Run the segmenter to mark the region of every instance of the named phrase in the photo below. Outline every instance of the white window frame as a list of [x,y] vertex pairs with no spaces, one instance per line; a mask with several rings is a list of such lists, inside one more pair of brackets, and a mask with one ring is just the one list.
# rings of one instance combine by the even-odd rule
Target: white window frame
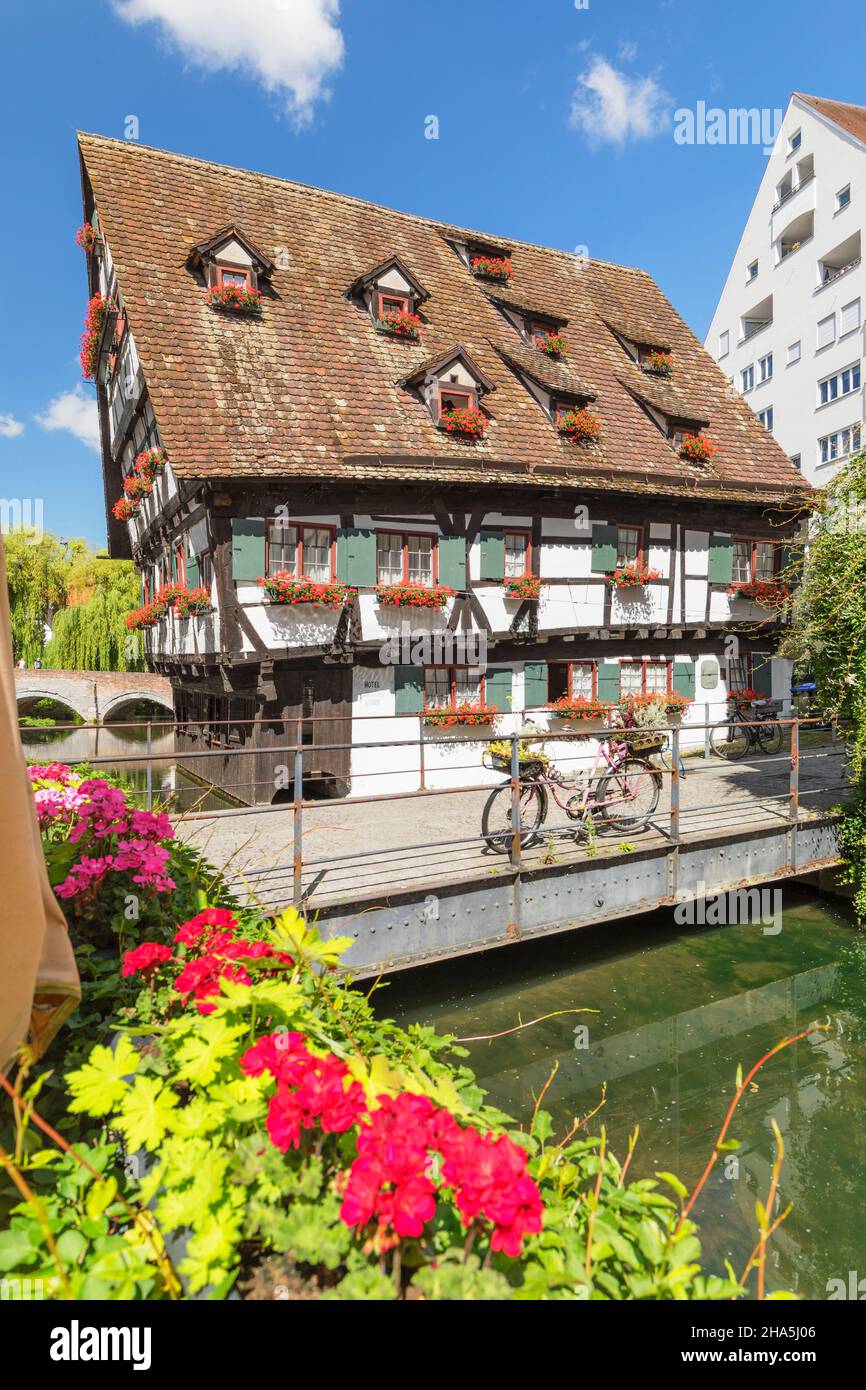
[[755,380],[754,363],[751,363],[740,371],[741,387],[741,394],[745,395],[754,388]]
[[[817,322],[816,329],[816,351],[820,351],[824,350],[836,342],[836,316],[835,311]],[[826,341],[822,342],[821,337],[822,326],[830,324],[832,332],[830,337]]]
[[[847,304],[843,305],[839,312],[839,338],[847,337],[850,334],[858,331],[861,326],[862,318],[860,297],[858,296]],[[847,312],[856,309],[856,320],[851,327],[844,327]]]
[[835,196],[835,206],[837,212],[842,210],[846,207],[851,205],[851,187],[849,183],[837,192]]
[[747,276],[746,283],[749,284],[753,282],[757,277],[759,272],[759,259],[754,260],[746,266]]
[[718,359],[721,360],[729,354],[730,350],[730,330],[724,330],[719,335],[719,346]]
[[[857,360],[822,379],[817,383],[818,399],[817,408],[822,408],[859,391],[861,387],[861,361]],[[847,388],[844,378],[848,377]]]
[[757,417],[768,432],[772,434],[774,426],[774,407],[770,405],[759,411]]
[[[817,460],[818,464],[834,463],[849,457],[862,448],[862,422],[857,422],[817,439]],[[848,435],[847,446],[845,439]]]
[[773,375],[773,353],[771,352],[758,359],[759,385],[772,379]]
[[798,340],[788,345],[787,354],[787,366],[795,365],[800,362],[802,354],[802,347],[801,340]]

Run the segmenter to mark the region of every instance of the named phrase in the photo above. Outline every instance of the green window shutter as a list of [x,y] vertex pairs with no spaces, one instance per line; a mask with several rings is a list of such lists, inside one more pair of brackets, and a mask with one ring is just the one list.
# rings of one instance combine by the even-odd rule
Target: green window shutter
[[170,549],[170,573],[172,582],[177,582],[178,578],[178,570],[176,549],[173,542]]
[[618,534],[616,525],[597,523],[592,526],[592,562],[591,567],[593,572],[610,573],[616,568]]
[[422,713],[424,702],[424,677],[423,668],[416,666],[395,666],[395,711],[397,715]]
[[511,668],[490,668],[486,674],[486,704],[493,707],[502,712],[510,712],[512,705],[512,680],[513,674]]
[[598,697],[602,702],[613,703],[618,702],[620,697],[620,668],[618,663],[607,661],[598,662],[597,685]]
[[674,691],[689,698],[695,698],[695,670],[693,661],[675,661],[673,665],[673,674],[672,683]]
[[753,689],[766,698],[772,698],[772,685],[771,652],[753,652],[751,658],[752,679],[751,684]]
[[357,586],[375,586],[377,579],[376,554],[376,533],[371,528],[347,527],[339,529],[337,537],[337,577],[346,583]]
[[263,518],[232,518],[232,577],[237,581],[254,581],[265,574],[265,522]]
[[524,709],[548,705],[548,664],[543,661],[531,661],[524,664]]
[[504,531],[496,529],[482,528],[479,535],[480,545],[480,580],[489,580],[500,581],[504,578],[505,558],[505,548]]
[[185,557],[186,579],[188,588],[195,588],[199,587],[201,582],[200,565],[198,556],[193,553],[191,549],[189,536],[187,535],[185,542]]
[[463,536],[441,536],[438,541],[438,578],[440,583],[460,592],[466,591],[466,542]]
[[733,541],[731,537],[711,535],[709,546],[708,571],[708,579],[710,583],[731,584],[733,571]]

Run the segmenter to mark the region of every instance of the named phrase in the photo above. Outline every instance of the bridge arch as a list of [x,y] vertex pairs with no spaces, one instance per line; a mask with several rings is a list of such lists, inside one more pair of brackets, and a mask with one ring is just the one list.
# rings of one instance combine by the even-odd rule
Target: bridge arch
[[73,722],[74,718],[86,722],[92,719],[92,709],[89,702],[77,699],[66,692],[59,694],[50,686],[27,688],[16,684],[16,704],[19,717],[32,713],[35,706],[42,701],[49,701],[54,705],[67,712],[70,718],[60,717],[57,722]]
[[174,708],[171,698],[149,689],[135,690],[122,691],[111,699],[101,701],[99,713],[101,723],[123,722],[124,713],[131,710],[134,706],[144,704],[155,707],[155,718],[159,717],[159,711],[167,713],[174,721]]

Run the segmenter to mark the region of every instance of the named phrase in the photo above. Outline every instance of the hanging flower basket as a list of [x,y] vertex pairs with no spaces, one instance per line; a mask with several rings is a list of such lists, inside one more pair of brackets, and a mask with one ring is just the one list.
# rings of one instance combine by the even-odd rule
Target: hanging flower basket
[[151,602],[129,612],[125,616],[125,625],[131,632],[153,627],[163,615],[163,610]]
[[512,273],[511,259],[500,257],[490,257],[478,256],[471,259],[471,267],[473,274],[479,277],[504,282],[510,280]]
[[443,412],[440,423],[442,428],[447,432],[467,439],[478,440],[483,437],[488,424],[488,418],[477,407],[460,407]]
[[202,586],[191,590],[185,590],[177,595],[174,602],[175,612],[181,617],[200,616],[210,611],[212,606],[210,593],[206,587]]
[[581,444],[596,442],[600,436],[602,427],[601,420],[586,408],[575,408],[564,412],[557,422],[557,427],[560,433]]
[[641,365],[643,371],[649,374],[667,378],[672,376],[674,364],[674,359],[671,353],[659,351],[652,351],[642,360]]
[[287,605],[318,604],[339,609],[358,592],[340,581],[318,582],[305,577],[295,577],[284,571],[278,571],[272,576],[258,578],[258,583],[267,596],[267,601],[274,604]]
[[633,589],[662,578],[661,572],[643,563],[636,562],[615,569],[612,574],[608,576],[608,584],[617,589]]
[[698,463],[709,463],[718,451],[718,446],[699,434],[685,434],[680,444],[679,451],[680,457],[688,461]]
[[119,521],[129,521],[134,517],[138,509],[137,503],[125,495],[115,503],[112,509],[113,516]]
[[85,222],[78,230],[76,234],[76,244],[88,254],[91,254],[99,243],[101,239],[97,230],[90,222]]
[[98,364],[98,352],[106,316],[118,307],[116,301],[110,297],[105,298],[99,291],[89,301],[84,330],[80,342],[80,361],[83,379],[92,380],[95,376]]
[[756,580],[752,581],[733,582],[727,589],[728,596],[735,599],[744,599],[772,607],[779,607],[791,596],[791,588],[775,581]]
[[452,727],[456,725],[479,726],[490,724],[499,712],[498,708],[485,706],[482,702],[471,702],[471,701],[448,706],[424,709],[424,724],[434,727]]
[[208,302],[215,307],[240,311],[250,313],[261,313],[261,291],[234,284],[222,284],[209,287],[207,292]]
[[376,594],[380,605],[407,608],[429,608],[442,609],[449,598],[454,596],[455,591],[447,586],[439,585],[428,586],[410,583],[406,584],[376,585]]
[[746,709],[755,702],[763,699],[759,692],[749,687],[746,688],[730,690],[727,695],[728,706]]
[[163,470],[168,461],[165,449],[155,447],[139,452],[134,461],[134,469],[141,474],[147,473],[154,477]]
[[507,597],[522,600],[539,600],[542,580],[536,576],[526,576],[509,578],[505,581],[504,588]]
[[557,717],[580,722],[601,723],[605,721],[611,709],[611,705],[595,697],[575,696],[564,695],[548,706],[549,712]]
[[395,310],[387,312],[377,320],[377,327],[380,332],[388,336],[417,341],[423,328],[422,319],[416,314],[402,310]]
[[154,477],[147,474],[136,472],[134,467],[124,480],[123,487],[126,497],[132,501],[138,503],[153,492],[155,481]]
[[562,334],[549,334],[537,335],[534,339],[534,346],[540,351],[552,358],[557,358],[565,355],[568,343]]

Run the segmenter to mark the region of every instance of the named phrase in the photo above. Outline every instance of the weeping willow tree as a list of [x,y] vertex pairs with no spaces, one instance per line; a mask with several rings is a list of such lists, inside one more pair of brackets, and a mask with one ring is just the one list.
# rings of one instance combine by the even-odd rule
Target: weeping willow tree
[[53,623],[53,634],[45,649],[45,663],[56,668],[102,671],[142,670],[145,665],[141,632],[129,633],[124,620],[125,614],[140,603],[140,582],[130,561],[100,559],[89,552],[77,557],[70,567],[67,583],[70,604],[56,613]]
[[72,546],[48,533],[40,533],[34,530],[18,529],[2,537],[5,551],[14,659],[30,666],[43,657],[46,629],[53,611],[66,602],[67,578],[73,556]]
[[807,550],[805,571],[784,653],[809,666],[816,683],[818,702],[823,710],[842,725],[846,733],[847,769],[852,788],[840,829],[840,846],[847,880],[855,886],[855,903],[861,919],[866,918],[866,668],[866,452],[850,460],[829,483],[820,500],[814,531]]

